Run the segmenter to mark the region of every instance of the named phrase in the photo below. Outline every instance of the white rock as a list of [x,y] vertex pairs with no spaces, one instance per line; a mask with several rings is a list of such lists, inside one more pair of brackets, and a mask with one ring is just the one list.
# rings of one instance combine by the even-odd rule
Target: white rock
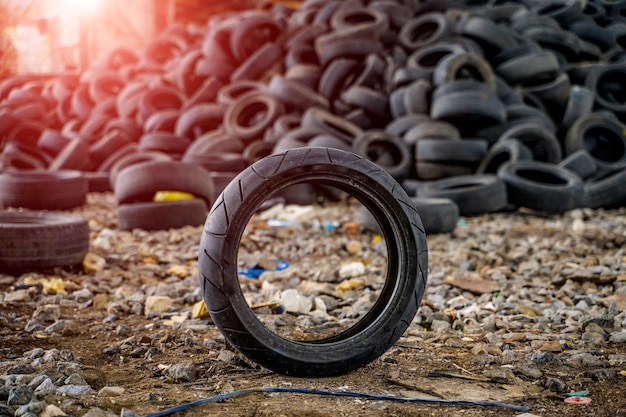
[[342,265],[339,271],[339,276],[342,278],[350,278],[359,276],[365,274],[365,265],[361,262],[352,262]]
[[162,313],[168,311],[173,302],[172,298],[165,296],[150,296],[146,298],[144,310],[144,314],[147,316],[154,313]]
[[99,397],[110,397],[117,396],[121,395],[125,393],[125,389],[123,387],[111,386],[106,386],[99,390],[99,391],[97,395]]
[[288,289],[280,293],[280,301],[284,308],[287,312],[304,314],[310,312],[313,305],[311,299],[301,294],[298,290],[294,289]]

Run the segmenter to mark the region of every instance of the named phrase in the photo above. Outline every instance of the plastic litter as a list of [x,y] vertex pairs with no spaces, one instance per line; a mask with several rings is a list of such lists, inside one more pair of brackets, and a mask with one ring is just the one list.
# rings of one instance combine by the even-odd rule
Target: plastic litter
[[[256,264],[246,269],[242,270],[238,272],[239,275],[247,278],[256,279],[260,277],[262,273],[268,270],[259,264]],[[288,262],[281,260],[277,260],[276,264],[275,271],[281,271],[285,269],[289,266]]]
[[194,199],[194,195],[186,192],[172,191],[158,191],[153,198],[153,202],[165,202],[178,201],[190,199]]
[[584,405],[588,404],[592,402],[592,399],[588,397],[574,396],[569,397],[565,398],[564,402],[568,404],[579,405]]
[[277,312],[285,311],[291,313],[301,314],[305,314],[310,312],[313,306],[313,302],[310,298],[305,296],[295,289],[288,289],[283,291],[277,296],[277,300],[280,304],[284,310],[278,309]]

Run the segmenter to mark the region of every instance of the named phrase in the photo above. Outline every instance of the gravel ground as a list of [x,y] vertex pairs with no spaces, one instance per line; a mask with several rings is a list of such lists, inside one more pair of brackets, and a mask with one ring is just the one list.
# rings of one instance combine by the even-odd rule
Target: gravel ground
[[[495,401],[532,407],[531,416],[626,415],[626,295],[626,210],[579,210],[548,216],[521,211],[462,218],[453,233],[427,236],[429,253],[429,279],[422,304],[409,330],[390,351],[374,362],[343,377],[310,380],[286,377],[268,372],[229,349],[216,327],[193,307],[203,298],[198,284],[197,253],[202,227],[153,232],[123,232],[116,229],[116,208],[111,194],[93,193],[84,207],[73,211],[89,219],[92,246],[82,268],[0,277],[0,416],[131,416],[151,413],[204,397],[257,386],[299,387],[411,397]],[[240,268],[260,265],[266,270],[259,279],[241,278],[242,287],[262,321],[286,337],[310,340],[348,326],[368,310],[384,278],[384,243],[376,233],[360,224],[357,204],[340,203],[317,207],[274,208],[255,217],[241,243]],[[256,394],[193,408],[184,415],[438,415],[526,415],[521,411],[495,407],[400,404],[385,401],[290,394]],[[280,313],[286,308],[296,310],[304,305],[308,314]],[[288,267],[279,272],[275,258],[286,260]]]

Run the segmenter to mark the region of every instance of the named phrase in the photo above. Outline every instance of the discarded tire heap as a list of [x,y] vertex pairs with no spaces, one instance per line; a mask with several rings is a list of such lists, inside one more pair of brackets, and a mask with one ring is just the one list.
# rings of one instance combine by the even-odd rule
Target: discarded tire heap
[[[521,207],[558,214],[576,207],[615,207],[626,203],[626,141],[623,124],[626,120],[626,3],[606,0],[532,0],[494,2],[474,1],[308,0],[296,10],[281,6],[213,17],[205,26],[174,25],[139,51],[117,48],[97,61],[83,74],[44,79],[17,76],[0,83],[0,135],[1,165],[6,174],[0,175],[0,205],[55,209],[81,204],[85,185],[66,186],[70,171],[83,171],[89,191],[115,190],[122,228],[142,227],[148,229],[201,223],[207,209],[227,183],[245,167],[271,153],[302,146],[331,147],[355,152],[379,164],[426,206],[434,198],[457,206],[461,216]],[[73,194],[53,199],[47,207],[34,207],[16,188],[14,171],[45,170],[60,183],[55,188]],[[190,192],[193,200],[153,204],[152,193],[163,189]],[[286,196],[287,202],[314,202],[315,194]],[[425,220],[427,232],[450,231],[454,224],[431,227]],[[161,216],[160,224],[145,223],[146,214]]]

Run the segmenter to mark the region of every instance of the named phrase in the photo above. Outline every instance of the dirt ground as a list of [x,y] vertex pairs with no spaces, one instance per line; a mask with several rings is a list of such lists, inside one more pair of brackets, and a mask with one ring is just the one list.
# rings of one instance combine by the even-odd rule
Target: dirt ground
[[[528,407],[530,415],[574,417],[583,416],[611,417],[626,416],[626,371],[604,380],[591,379],[583,369],[569,367],[559,362],[537,366],[544,374],[539,380],[515,377],[514,382],[485,378],[484,371],[489,368],[498,369],[502,365],[478,361],[471,342],[459,346],[446,342],[445,338],[419,338],[423,329],[412,326],[386,354],[366,366],[341,377],[314,379],[294,378],[276,374],[255,365],[234,354],[225,360],[226,342],[214,326],[191,330],[165,324],[163,318],[149,318],[139,314],[122,314],[113,322],[107,322],[107,309],[91,306],[79,309],[75,304],[61,304],[61,319],[70,319],[76,324],[58,333],[31,333],[24,330],[37,306],[35,302],[0,303],[0,335],[0,375],[25,352],[35,348],[69,350],[85,372],[87,382],[97,391],[106,386],[125,388],[123,395],[111,397],[92,395],[76,396],[70,406],[65,400],[63,411],[76,417],[83,416],[90,408],[98,407],[119,415],[122,409],[129,409],[142,416],[159,412],[185,403],[220,394],[257,387],[298,387],[322,390],[360,392],[368,394],[441,400],[473,400],[490,401]],[[378,400],[293,393],[255,393],[190,408],[174,415],[191,417],[218,416],[490,416],[521,416],[525,411],[493,406],[401,403]],[[584,405],[564,403],[565,396],[544,388],[545,378],[567,379],[569,387],[590,392],[591,403]],[[176,381],[163,371],[170,365],[187,361],[193,362],[198,373],[192,382]],[[107,349],[120,343],[133,335],[142,347],[137,354],[123,354]],[[610,344],[601,352],[593,352],[602,358],[612,354],[626,355],[626,345]],[[15,280],[0,274],[0,292],[14,291]],[[65,278],[80,287],[81,274],[64,273]],[[67,397],[45,397],[49,404],[61,404]],[[98,210],[113,217],[114,208]],[[101,225],[110,220],[92,221]],[[49,372],[54,372],[55,364],[50,364]],[[131,329],[124,333],[119,328]]]
[[[116,323],[139,331],[133,334],[149,339],[155,332],[161,334],[161,352],[150,360],[139,357],[108,356],[103,350],[122,339],[113,329],[93,330],[106,317],[106,312],[89,307],[81,310],[63,309],[63,316],[76,320],[77,326],[63,335],[46,338],[36,337],[24,331],[19,319],[11,326],[0,328],[0,361],[8,360],[36,347],[71,350],[89,377],[88,381],[96,390],[106,386],[118,386],[126,389],[126,393],[120,397],[106,398],[86,396],[75,402],[76,415],[83,415],[86,408],[97,407],[119,413],[122,408],[128,408],[140,415],[148,415],[188,402],[234,390],[265,386],[280,387],[301,387],[324,390],[340,390],[407,397],[497,401],[530,407],[532,414],[543,416],[626,416],[626,377],[599,382],[580,376],[580,388],[592,392],[592,402],[587,405],[572,405],[564,403],[564,398],[526,380],[514,385],[482,380],[483,365],[478,366],[466,348],[448,347],[441,343],[407,341],[404,337],[383,357],[356,371],[341,377],[317,379],[290,378],[261,369],[243,361],[226,362],[217,359],[216,353],[185,344],[185,331],[163,328],[138,315],[122,318]],[[182,416],[373,416],[377,415],[400,416],[516,416],[523,412],[497,407],[456,405],[406,404],[358,399],[286,393],[272,394],[259,393],[202,405],[174,414]],[[193,382],[178,382],[162,375],[163,365],[177,363],[185,360],[194,361],[198,370],[198,378]],[[0,304],[0,313],[7,316],[31,316],[35,306]],[[550,366],[542,369],[547,377],[568,374],[571,370]],[[208,339],[219,338],[219,332],[214,328],[194,336]],[[605,354],[626,352],[610,348]],[[47,398],[48,403],[53,403],[54,398]]]

